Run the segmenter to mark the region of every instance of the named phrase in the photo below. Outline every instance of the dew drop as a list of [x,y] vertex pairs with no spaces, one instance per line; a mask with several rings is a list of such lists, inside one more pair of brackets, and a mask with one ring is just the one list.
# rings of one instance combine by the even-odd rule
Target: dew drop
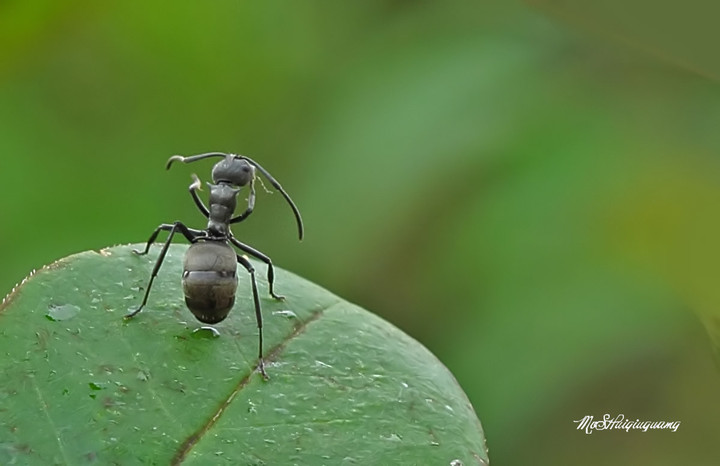
[[200,339],[212,339],[216,338],[220,336],[220,332],[213,327],[209,326],[204,326],[194,330],[192,333],[193,338]]
[[67,320],[72,318],[80,312],[80,308],[74,305],[69,304],[63,305],[56,305],[50,304],[48,312],[46,315],[47,318],[52,321],[62,321]]

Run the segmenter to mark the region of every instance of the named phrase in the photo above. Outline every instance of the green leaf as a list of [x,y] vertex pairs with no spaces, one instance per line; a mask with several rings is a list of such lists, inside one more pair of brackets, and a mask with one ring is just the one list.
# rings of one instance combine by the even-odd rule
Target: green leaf
[[[219,464],[447,464],[488,464],[484,433],[469,402],[449,371],[425,348],[389,323],[305,280],[279,269],[275,284],[287,300],[277,301],[268,296],[266,282],[259,276],[264,315],[265,359],[270,380],[266,382],[256,373],[257,333],[248,275],[241,273],[236,304],[229,317],[217,327],[219,338],[212,331],[194,332],[200,325],[185,308],[180,283],[184,245],[173,245],[154,285],[147,307],[130,322],[121,317],[139,304],[158,249],[143,257],[131,254],[129,245],[73,255],[44,268],[11,292],[0,309],[0,352],[3,358],[0,403],[3,425],[0,429],[0,464],[79,464],[94,460],[102,464],[168,463]],[[261,276],[266,269],[257,263]]]

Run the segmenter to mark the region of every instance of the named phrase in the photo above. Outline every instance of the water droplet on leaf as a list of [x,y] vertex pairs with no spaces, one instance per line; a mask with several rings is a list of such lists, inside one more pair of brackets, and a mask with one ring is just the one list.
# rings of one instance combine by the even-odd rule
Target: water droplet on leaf
[[216,338],[220,336],[220,332],[213,327],[209,326],[203,326],[193,331],[192,334],[193,338],[200,339],[211,339]]
[[73,317],[79,313],[80,308],[74,305],[69,304],[63,305],[55,305],[51,304],[49,307],[49,310],[46,316],[49,320],[54,321],[62,321],[67,320]]

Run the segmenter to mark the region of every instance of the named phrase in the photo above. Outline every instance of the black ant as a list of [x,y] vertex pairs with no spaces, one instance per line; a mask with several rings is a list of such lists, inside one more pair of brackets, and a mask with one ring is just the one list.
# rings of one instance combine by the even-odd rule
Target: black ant
[[[274,271],[271,259],[261,252],[237,240],[230,231],[230,225],[244,220],[253,212],[255,201],[255,170],[260,171],[283,196],[291,207],[296,219],[300,240],[303,236],[303,222],[297,207],[278,182],[261,166],[250,158],[240,155],[213,152],[186,157],[176,155],[169,158],[166,165],[168,170],[174,161],[189,163],[212,157],[220,157],[224,159],[213,166],[212,173],[213,184],[207,183],[210,190],[208,209],[196,192],[202,187],[199,178],[193,174],[193,182],[189,187],[189,191],[197,207],[208,220],[207,228],[203,230],[191,229],[179,221],[158,226],[148,240],[144,251],[132,250],[139,255],[147,254],[151,245],[156,239],[160,231],[169,231],[168,237],[155,264],[140,307],[124,317],[128,319],[139,313],[146,304],[153,282],[162,264],[175,233],[180,232],[191,244],[184,258],[182,282],[186,305],[198,320],[204,323],[215,324],[225,319],[234,304],[238,280],[236,274],[238,262],[250,273],[254,304],[259,335],[258,369],[264,378],[268,379],[263,360],[263,339],[261,310],[254,268],[247,258],[235,252],[231,245],[267,264],[267,277],[270,295],[277,300],[285,299],[274,292]],[[249,184],[248,208],[241,214],[233,217],[237,202],[237,197],[242,187]]]

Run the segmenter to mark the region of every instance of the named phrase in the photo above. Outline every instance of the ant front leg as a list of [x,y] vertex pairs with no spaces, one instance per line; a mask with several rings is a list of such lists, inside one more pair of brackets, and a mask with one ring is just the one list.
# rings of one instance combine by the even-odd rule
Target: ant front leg
[[283,300],[286,298],[281,295],[277,295],[274,291],[274,270],[272,261],[269,256],[268,256],[254,248],[239,241],[235,238],[231,236],[229,239],[236,247],[267,264],[267,278],[269,286],[269,292],[271,296],[277,300]]
[[263,354],[263,342],[262,317],[259,297],[255,275],[255,270],[251,263],[244,257],[237,255],[237,261],[247,270],[251,277],[251,281],[254,305],[256,314],[256,319],[259,336],[258,358],[257,371],[258,369],[265,380],[269,379],[264,367]]
[[166,255],[175,233],[178,229],[184,235],[187,240],[194,243],[204,232],[190,229],[182,223],[178,221],[173,224],[162,224],[154,231],[147,243],[144,252],[133,250],[134,254],[143,255],[147,253],[151,244],[155,241],[159,232],[165,230],[170,232],[157,260],[154,267],[141,304],[138,309],[124,316],[125,320],[133,317],[142,310],[146,303],[154,280],[157,275]]
[[199,179],[196,174],[193,174],[192,177],[194,181],[188,188],[193,200],[198,208],[205,217],[208,218],[210,214],[208,208],[204,204],[197,193],[197,190],[201,190],[201,183]]
[[247,218],[253,211],[254,209],[256,194],[253,180],[250,183],[250,193],[248,199],[248,206],[246,210],[241,214],[235,217],[231,218],[228,224],[232,224],[240,222]]

